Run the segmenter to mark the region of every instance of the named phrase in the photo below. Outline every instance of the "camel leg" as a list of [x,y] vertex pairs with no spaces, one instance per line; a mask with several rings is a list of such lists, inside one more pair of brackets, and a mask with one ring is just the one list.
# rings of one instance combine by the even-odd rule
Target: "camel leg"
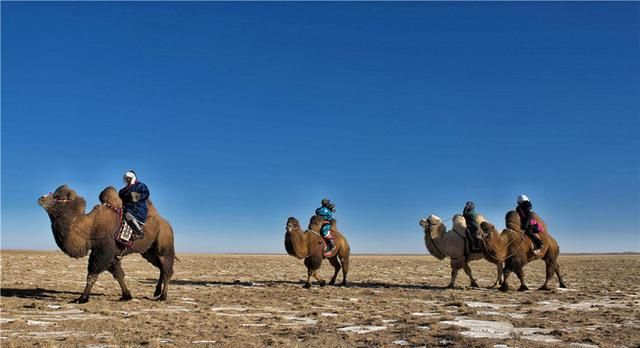
[[556,261],[555,268],[555,273],[559,281],[559,287],[562,288],[566,288],[566,286],[560,272],[559,264]]
[[502,262],[498,262],[497,264],[496,262],[497,272],[497,277],[495,283],[491,286],[488,288],[494,288],[501,284],[503,276],[503,266]]
[[173,254],[168,256],[157,256],[160,262],[161,268],[161,273],[160,278],[163,282],[162,289],[160,295],[156,300],[161,301],[165,301],[167,298],[168,289],[169,283],[173,274],[173,268],[174,258]]
[[348,286],[347,279],[347,275],[349,268],[349,257],[348,255],[344,257],[341,257],[340,262],[341,260],[342,266],[343,280],[341,284],[340,285],[345,287]]
[[505,264],[505,266],[503,272],[503,276],[502,283],[499,289],[500,291],[504,292],[508,291],[509,287],[508,282],[508,278],[509,276],[512,272],[512,270],[509,265]]
[[142,255],[146,260],[159,269],[160,273],[159,277],[154,293],[154,298],[160,297],[162,290],[162,286],[164,282],[164,273],[160,261],[157,254],[155,253],[153,249],[148,249],[150,250]]
[[447,287],[448,288],[454,288],[455,284],[455,283],[459,269],[463,267],[457,260],[453,259],[451,259],[451,264],[450,262],[451,268],[451,277],[450,282]]
[[312,274],[314,278],[318,281],[320,286],[323,287],[324,287],[326,283],[323,279],[322,280],[318,274],[317,270],[314,270]]
[[476,281],[473,277],[471,268],[470,267],[468,262],[467,261],[464,265],[463,269],[470,279],[471,283],[470,286],[473,287],[478,287],[478,285]]
[[524,291],[529,290],[529,289],[525,283],[523,267],[518,267],[515,271],[516,274],[520,281],[521,285],[518,290],[519,291]]
[[553,277],[554,272],[556,269],[556,263],[552,260],[545,260],[545,268],[546,276],[544,284],[538,289],[541,290],[549,290],[548,284],[551,280]]
[[310,269],[308,269],[307,272],[307,280],[303,286],[303,288],[307,289],[311,288],[311,284],[310,280],[314,271]]
[[338,274],[341,268],[341,265],[339,261],[337,256],[336,256],[328,259],[331,264],[334,268],[334,274],[328,284],[330,285],[334,285]]
[[110,267],[108,270],[113,276],[119,284],[121,288],[122,292],[122,297],[121,295],[120,301],[128,301],[132,299],[130,292],[128,289],[124,280],[125,274],[123,270],[121,265],[120,260],[116,260]]
[[77,299],[72,302],[77,303],[87,303],[89,300],[90,293],[93,286],[97,280],[99,275],[99,273],[88,273],[86,281],[86,285],[82,295]]

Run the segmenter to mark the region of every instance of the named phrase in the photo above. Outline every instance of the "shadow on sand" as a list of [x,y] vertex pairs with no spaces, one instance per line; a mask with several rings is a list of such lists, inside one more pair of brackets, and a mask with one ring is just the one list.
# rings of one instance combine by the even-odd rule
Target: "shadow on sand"
[[[14,297],[23,298],[51,300],[52,299],[58,299],[62,296],[59,295],[71,295],[77,297],[81,295],[81,292],[63,291],[45,289],[41,288],[24,289],[12,288],[0,288],[0,297]],[[91,296],[102,296],[105,294],[93,293],[92,292]]]
[[[214,287],[219,286],[265,287],[284,285],[302,285],[306,282],[303,280],[296,281],[290,280],[274,280],[250,282],[246,281],[213,281],[215,280],[208,281],[204,280],[200,281],[173,279],[170,284],[177,285],[202,286]],[[378,282],[349,282],[348,288],[384,289],[426,290],[431,290],[436,291],[445,290],[448,288],[438,286],[406,284],[393,284]],[[141,280],[142,283],[154,284],[158,283],[156,279],[147,278],[146,280]],[[317,282],[313,282],[312,286],[319,286]],[[337,287],[339,283],[339,280],[335,286]]]

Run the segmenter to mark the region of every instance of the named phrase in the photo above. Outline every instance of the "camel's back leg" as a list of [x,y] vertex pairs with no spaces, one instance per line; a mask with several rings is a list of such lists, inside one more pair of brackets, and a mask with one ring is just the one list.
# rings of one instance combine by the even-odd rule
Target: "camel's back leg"
[[347,253],[344,257],[340,257],[340,259],[342,266],[343,280],[341,284],[339,285],[347,287],[348,285],[347,280],[347,276],[349,269],[349,254]]
[[559,287],[562,288],[566,288],[566,286],[560,272],[560,267],[556,260],[555,269],[555,273],[559,281]]
[[161,267],[161,276],[163,284],[160,296],[156,300],[163,301],[167,299],[168,287],[173,274],[173,267],[175,256],[173,255],[169,255],[167,256],[160,256],[158,257],[160,261]]
[[146,252],[142,255],[146,260],[159,269],[160,273],[159,277],[154,293],[154,297],[157,297],[161,295],[163,282],[164,282],[164,272],[160,260],[153,247]]
[[121,263],[118,258],[111,266],[108,270],[118,282],[120,286],[122,291],[122,295],[120,299],[122,301],[127,301],[133,299],[128,289],[124,280],[125,274],[122,268]]
[[328,284],[330,285],[334,285],[338,274],[341,268],[341,265],[339,261],[337,256],[335,256],[328,259],[331,264],[334,268],[334,272],[333,276]]

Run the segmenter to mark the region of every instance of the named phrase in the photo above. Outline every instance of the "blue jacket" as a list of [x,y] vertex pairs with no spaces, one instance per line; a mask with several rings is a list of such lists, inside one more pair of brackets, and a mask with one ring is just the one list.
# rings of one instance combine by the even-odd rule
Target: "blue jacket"
[[[119,192],[119,196],[123,203],[123,207],[125,211],[130,213],[139,221],[143,223],[145,222],[148,214],[148,209],[146,201],[149,197],[150,193],[146,185],[142,182],[136,181],[133,185],[129,185],[123,188]],[[139,197],[137,202],[134,202],[132,195],[133,191],[139,193]]]
[[324,206],[317,209],[316,209],[315,213],[320,216],[324,218],[324,220],[328,221],[332,221],[332,211],[326,207],[325,208]]

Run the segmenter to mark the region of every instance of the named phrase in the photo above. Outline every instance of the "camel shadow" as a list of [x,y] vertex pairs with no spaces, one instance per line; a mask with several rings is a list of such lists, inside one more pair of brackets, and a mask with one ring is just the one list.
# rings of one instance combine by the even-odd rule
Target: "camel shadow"
[[[213,280],[209,281],[206,280],[200,281],[172,279],[171,282],[172,285],[179,285],[202,286],[214,287],[219,286],[233,286],[256,287],[261,287],[273,285],[288,284],[304,284],[304,281],[290,281],[278,280],[258,281],[254,282],[250,281],[217,281]],[[147,279],[139,281],[143,283],[154,284],[158,283],[156,279],[147,278]]]
[[[65,291],[52,290],[48,289],[40,288],[25,289],[13,288],[0,288],[0,297],[12,297],[45,300],[59,299],[60,295],[72,295],[76,297],[82,294],[81,292]],[[100,294],[92,293],[91,296],[104,296],[104,294]]]
[[[204,280],[200,281],[173,279],[170,284],[177,285],[202,286],[212,287],[221,286],[233,286],[254,287],[258,288],[263,287],[282,285],[301,285],[305,283],[305,280],[275,280],[257,281],[253,282],[249,281],[226,281]],[[384,289],[426,290],[438,291],[447,290],[447,286],[435,286],[420,284],[394,284],[378,282],[349,282],[348,288]],[[156,279],[148,278],[140,282],[152,284],[158,283]],[[340,287],[337,283],[336,285],[327,285],[327,287]]]

